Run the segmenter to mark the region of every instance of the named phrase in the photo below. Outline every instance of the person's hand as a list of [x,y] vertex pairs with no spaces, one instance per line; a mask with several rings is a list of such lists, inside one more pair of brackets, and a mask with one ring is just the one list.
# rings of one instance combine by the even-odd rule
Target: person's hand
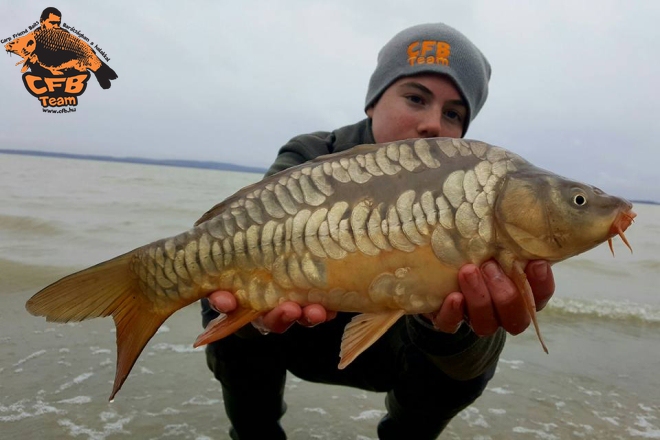
[[[489,260],[480,267],[470,264],[464,265],[459,271],[458,278],[461,292],[453,292],[445,299],[439,311],[425,316],[433,321],[435,327],[446,333],[455,333],[466,318],[476,334],[482,336],[492,335],[500,326],[513,335],[521,333],[530,325],[531,319],[522,297],[512,280],[506,276],[496,262]],[[528,262],[525,272],[533,292],[537,311],[543,309],[553,294],[555,288],[554,279],[550,265],[542,260]]]
[[[253,324],[260,332],[265,333],[271,332],[278,333],[284,333],[293,323],[297,322],[304,326],[311,327],[332,319],[336,316],[336,312],[328,311],[321,305],[314,304],[303,307],[294,302],[284,302],[275,308],[253,322]],[[236,309],[237,305],[236,299],[232,293],[227,291],[215,291],[209,295],[208,299],[212,308],[223,313],[229,313]]]

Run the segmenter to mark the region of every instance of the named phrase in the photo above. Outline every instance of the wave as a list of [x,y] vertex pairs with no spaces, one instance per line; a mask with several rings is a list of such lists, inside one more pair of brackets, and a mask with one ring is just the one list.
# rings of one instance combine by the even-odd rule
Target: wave
[[577,316],[603,319],[633,323],[638,323],[656,325],[660,325],[660,307],[644,304],[640,304],[627,301],[597,300],[586,300],[557,298],[553,298],[543,312],[545,314],[560,316]]
[[37,218],[26,216],[22,216],[4,215],[0,214],[0,232],[5,231],[11,232],[28,231],[33,235],[37,234],[47,236],[63,233],[65,230],[52,222]]
[[578,257],[562,263],[562,268],[568,268],[591,274],[606,275],[621,277],[626,277],[630,276],[629,272],[624,268],[620,266],[614,265],[610,262],[605,262],[603,263],[586,258],[580,258]]

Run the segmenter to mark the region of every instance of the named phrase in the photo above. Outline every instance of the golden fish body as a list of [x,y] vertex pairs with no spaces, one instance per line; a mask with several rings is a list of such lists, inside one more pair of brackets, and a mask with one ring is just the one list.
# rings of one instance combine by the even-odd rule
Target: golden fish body
[[533,297],[523,271],[528,260],[542,258],[554,263],[591,248],[626,230],[634,216],[630,203],[589,186],[565,179],[535,167],[511,152],[476,141],[438,138],[359,146],[345,152],[326,156],[274,175],[242,190],[208,211],[190,231],[136,249],[132,252],[60,280],[35,295],[26,306],[31,313],[62,322],[112,315],[118,327],[118,368],[113,395],[117,392],[144,346],[163,321],[178,309],[220,289],[234,292],[239,304],[237,311],[213,321],[195,344],[200,345],[227,336],[248,322],[288,300],[304,305],[318,303],[329,310],[361,312],[347,327],[343,341],[340,368],[346,366],[403,315],[438,311],[446,295],[458,289],[457,270],[468,262],[479,264],[494,257],[517,285],[536,324]]

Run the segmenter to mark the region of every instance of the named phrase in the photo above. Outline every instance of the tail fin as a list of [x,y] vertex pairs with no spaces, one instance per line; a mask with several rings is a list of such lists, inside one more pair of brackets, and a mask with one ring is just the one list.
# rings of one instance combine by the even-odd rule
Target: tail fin
[[121,387],[146,344],[165,320],[173,313],[184,305],[173,301],[168,309],[163,309],[162,304],[156,308],[150,298],[141,291],[137,277],[130,271],[129,266],[134,252],[131,252],[66,277],[43,289],[27,301],[26,308],[33,315],[46,317],[47,321],[60,322],[78,321],[112,315],[117,329],[117,371],[110,400],[112,400]]
[[111,83],[110,80],[118,79],[118,76],[113,69],[106,64],[101,61],[101,65],[94,73],[98,82],[103,89],[107,89],[111,87]]

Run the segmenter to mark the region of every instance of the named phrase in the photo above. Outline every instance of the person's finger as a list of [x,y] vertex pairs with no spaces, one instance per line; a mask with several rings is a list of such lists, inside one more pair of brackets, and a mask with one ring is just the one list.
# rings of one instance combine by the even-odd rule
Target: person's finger
[[[459,269],[459,284],[465,299],[466,309],[470,325],[476,334],[482,336],[491,335],[498,329],[499,325],[491,299],[489,289],[484,278],[486,274],[482,276],[482,272],[474,264],[468,264]],[[487,265],[491,264],[495,266],[495,271],[499,271],[499,267],[492,261],[484,264],[489,270],[493,270]]]
[[435,328],[444,333],[455,333],[463,322],[465,314],[463,294],[459,292],[453,292],[447,296],[443,302],[439,311],[434,314],[424,315],[428,318],[432,320]]
[[283,333],[297,320],[302,316],[302,310],[299,305],[293,302],[285,302],[264,315],[262,322],[264,328],[269,331],[276,333]]
[[302,325],[308,327],[312,327],[318,324],[325,322],[327,319],[327,312],[325,308],[319,304],[313,304],[307,306],[302,309],[302,317],[297,321]]
[[493,262],[486,263],[483,271],[486,283],[490,292],[492,302],[501,326],[508,332],[513,335],[521,334],[531,323],[531,318],[526,308],[524,300],[513,281],[505,275],[499,266]]
[[543,260],[536,260],[528,263],[525,271],[534,295],[536,306],[536,310],[539,311],[543,309],[551,298],[555,290],[555,285],[554,278],[550,264]]
[[232,293],[227,291],[215,291],[208,296],[209,304],[211,308],[220,313],[229,313],[236,309],[237,305],[236,299]]

